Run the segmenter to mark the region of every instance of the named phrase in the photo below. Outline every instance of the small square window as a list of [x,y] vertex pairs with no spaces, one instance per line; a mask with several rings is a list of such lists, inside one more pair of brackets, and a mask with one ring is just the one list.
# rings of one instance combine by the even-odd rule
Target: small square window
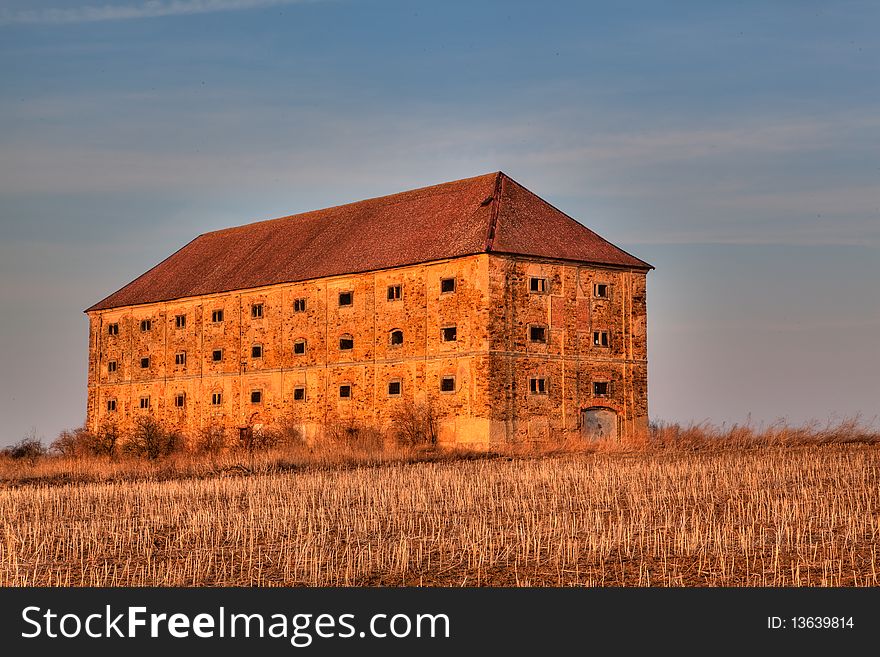
[[540,326],[530,326],[529,331],[529,337],[531,342],[538,343],[547,343],[546,327]]
[[451,293],[455,292],[456,288],[456,278],[443,278],[440,282],[441,293]]
[[390,332],[390,345],[395,346],[402,345],[404,341],[404,335],[402,330],[396,329]]
[[212,322],[217,323],[223,322],[224,318],[224,311],[221,309],[217,309],[212,311]]
[[531,277],[530,279],[529,288],[531,293],[544,293],[546,290],[546,278]]
[[222,402],[222,393],[220,392],[213,392],[212,395],[211,401],[212,405],[220,405]]
[[186,365],[186,352],[179,352],[175,354],[175,365]]
[[338,306],[349,306],[353,304],[353,291],[345,291],[339,293],[338,298]]
[[263,303],[253,304],[251,308],[252,312],[252,318],[263,318]]
[[593,285],[594,297],[599,298],[609,298],[609,285],[604,283],[597,283]]
[[443,376],[440,381],[440,390],[443,392],[454,392],[456,388],[455,376]]
[[262,358],[263,354],[262,345],[252,345],[251,352],[251,358]]
[[306,341],[303,339],[299,339],[294,342],[293,349],[293,353],[296,355],[301,355],[305,354],[306,350]]
[[302,386],[294,387],[293,396],[294,401],[305,401],[306,397],[306,389]]
[[344,384],[339,386],[339,397],[342,398],[346,398],[346,399],[351,397],[351,386],[348,384]]
[[547,394],[547,380],[544,378],[529,378],[530,392],[533,394]]
[[610,383],[606,381],[597,381],[593,383],[593,395],[597,397],[603,397],[608,395],[610,391]]
[[214,362],[218,362],[222,361],[222,358],[223,354],[222,349],[217,349],[212,351],[212,359]]
[[262,392],[259,390],[252,390],[250,396],[250,400],[252,404],[258,404],[262,402]]
[[108,360],[107,369],[108,373],[113,373],[117,371],[117,361],[113,360],[109,361]]
[[340,337],[339,344],[339,350],[352,350],[354,345],[354,341],[352,335],[344,335]]
[[441,335],[442,341],[447,342],[457,341],[457,327],[454,326],[450,327],[445,327],[441,329]]
[[150,406],[150,397],[148,396],[144,396],[146,397],[141,397],[139,401],[139,405],[141,409],[148,409]]
[[388,384],[388,396],[401,396],[402,385],[400,380],[391,380]]
[[141,332],[147,332],[151,330],[151,320],[149,319],[145,319],[140,322],[140,328]]
[[175,395],[174,403],[175,407],[182,408],[185,404],[185,394],[181,393]]
[[392,285],[387,287],[387,300],[390,301],[401,300],[402,286],[400,285]]
[[294,312],[305,312],[306,308],[306,299],[304,298],[294,299]]
[[110,412],[115,412],[117,407],[117,404],[115,399],[111,399],[107,401],[107,411]]
[[146,369],[150,367],[150,357],[142,357],[140,360],[140,365],[142,369]]
[[609,347],[609,333],[606,331],[593,331],[593,346],[605,347]]
[[186,324],[186,315],[175,315],[175,328],[180,329],[185,328]]
[[110,323],[112,324],[108,324],[108,335],[118,335],[119,330],[119,326],[118,323]]

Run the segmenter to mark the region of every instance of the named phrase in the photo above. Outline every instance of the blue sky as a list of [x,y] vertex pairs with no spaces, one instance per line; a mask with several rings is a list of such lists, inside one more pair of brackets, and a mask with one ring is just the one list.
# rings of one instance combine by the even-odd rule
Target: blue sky
[[13,442],[32,429],[47,440],[84,420],[87,341],[86,307],[125,284],[201,232],[501,169],[599,233],[658,267],[649,277],[650,414],[665,421],[770,422],[782,417],[794,422],[862,414],[870,421],[880,409],[880,52],[880,4],[869,2],[442,2],[215,0],[97,1],[0,1],[0,340],[0,444]]

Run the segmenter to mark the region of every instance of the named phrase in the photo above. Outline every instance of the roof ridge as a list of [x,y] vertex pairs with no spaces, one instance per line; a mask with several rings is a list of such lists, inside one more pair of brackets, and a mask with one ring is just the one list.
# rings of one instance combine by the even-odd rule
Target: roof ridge
[[499,170],[496,175],[496,180],[491,200],[492,206],[490,214],[489,224],[487,234],[485,248],[485,252],[491,252],[493,245],[503,190],[503,181],[506,175]]
[[[323,212],[327,212],[354,205],[383,201],[390,205],[406,201],[403,197],[414,197],[417,193],[435,189],[439,193],[452,193],[452,191],[444,192],[437,188],[447,188],[457,184],[473,181],[491,176],[504,176],[503,172],[496,171],[465,178],[392,193],[325,207],[267,219],[263,219],[218,229],[199,234],[196,238],[240,229],[249,228],[257,225],[302,217],[306,215],[315,215]],[[393,200],[396,196],[398,200]]]

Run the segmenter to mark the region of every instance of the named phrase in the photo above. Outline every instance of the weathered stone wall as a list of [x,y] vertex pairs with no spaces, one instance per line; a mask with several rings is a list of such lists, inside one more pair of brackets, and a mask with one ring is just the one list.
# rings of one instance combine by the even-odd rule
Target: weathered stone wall
[[[623,433],[647,422],[645,274],[506,256],[483,254],[434,263],[90,313],[88,427],[96,431],[107,418],[126,430],[138,414],[147,413],[193,437],[207,426],[218,425],[234,431],[242,427],[296,424],[311,438],[336,421],[351,421],[385,430],[396,407],[408,400],[431,400],[442,417],[440,441],[487,445],[498,442],[579,437],[582,409],[599,406],[617,411]],[[607,397],[592,396],[592,383],[598,379],[612,383]],[[547,379],[547,394],[530,393],[528,380],[535,377]],[[592,346],[592,331],[609,331],[609,347]],[[546,343],[530,341],[529,326],[545,327]],[[444,376],[455,376],[455,391],[442,393],[439,383]],[[608,299],[595,298],[592,288],[597,281],[608,285]],[[546,290],[534,293],[529,290],[531,277],[546,279]],[[456,341],[441,340],[442,327],[456,326]],[[455,278],[455,293],[440,292],[443,278]],[[388,286],[401,285],[401,299],[388,301]],[[352,306],[339,306],[339,292],[352,292]],[[399,379],[401,396],[389,396],[388,383]],[[339,338],[350,334],[354,349],[340,350]],[[403,344],[391,344],[393,330],[403,330]],[[340,398],[339,386],[351,385],[351,398]],[[211,321],[214,311],[223,311],[223,322]],[[260,403],[251,403],[251,392],[261,391]],[[262,303],[262,317],[255,317],[251,308]],[[295,400],[296,388],[304,388],[305,400]],[[297,299],[305,300],[305,311],[294,310]],[[149,410],[140,409],[140,398],[149,398]],[[305,341],[304,353],[295,353],[297,341]],[[255,344],[263,348],[261,357],[251,355]],[[175,317],[185,316],[185,326],[177,328]],[[118,334],[110,335],[108,325],[118,323]],[[184,394],[184,405],[175,406],[175,396]],[[141,331],[141,321],[150,320],[150,330]],[[185,353],[185,363],[176,363],[175,355]],[[116,400],[116,411],[108,410],[107,401]],[[212,359],[215,349],[223,352],[220,361]],[[115,373],[108,370],[110,360],[118,363]],[[141,368],[141,358],[149,357],[149,366]],[[211,403],[215,393],[220,393],[220,404]]]
[[[492,442],[577,439],[581,436],[582,412],[589,408],[608,408],[618,413],[620,434],[629,434],[647,424],[647,376],[646,273],[572,264],[554,263],[527,258],[490,256],[489,274],[492,305],[489,328],[491,351],[488,391]],[[611,383],[607,396],[594,396],[592,383],[599,380]],[[534,342],[529,338],[531,326],[546,328],[546,342]],[[528,385],[531,378],[545,378],[546,393],[533,393]],[[608,332],[609,346],[593,345],[593,331]],[[544,291],[534,292],[529,285],[532,277],[546,281]],[[596,297],[593,284],[607,284],[607,298]]]
[[[108,418],[127,429],[137,414],[146,412],[194,437],[201,428],[217,424],[231,429],[293,421],[311,437],[329,422],[354,419],[362,424],[386,429],[395,406],[406,400],[424,401],[429,395],[443,419],[440,436],[442,442],[484,441],[487,433],[486,404],[478,402],[476,383],[488,368],[488,336],[487,257],[474,256],[429,264],[118,309],[91,313],[89,377],[88,426],[95,431]],[[440,392],[440,378],[455,375],[455,392]],[[441,327],[456,326],[456,341],[442,341]],[[455,278],[455,292],[443,293],[440,287],[442,278]],[[355,343],[352,350],[340,350],[340,336],[349,334]],[[393,379],[401,382],[401,396],[389,396],[388,383]],[[388,286],[401,285],[401,299],[388,300]],[[339,292],[352,292],[352,305],[339,306]],[[393,330],[403,330],[403,344],[391,344]],[[351,385],[351,398],[340,398],[339,386]],[[305,387],[305,400],[294,400],[294,389]],[[294,344],[304,339],[304,354],[295,353]],[[261,391],[261,402],[251,403],[251,391]],[[305,299],[305,310],[297,313],[294,301]],[[211,321],[214,311],[223,311],[222,322]],[[262,317],[255,317],[252,307],[262,303]],[[175,396],[184,394],[184,406],[175,407]],[[149,410],[140,409],[140,398],[149,398]],[[186,364],[176,364],[175,355],[185,353]],[[255,344],[263,348],[261,357],[251,355]],[[176,327],[177,315],[185,316],[185,327]],[[141,321],[151,320],[150,330],[141,331]],[[222,350],[222,360],[214,362],[213,350]],[[110,335],[108,326],[118,323],[118,334]],[[212,404],[213,394],[221,393],[221,404]],[[116,400],[116,411],[108,410],[107,401]],[[141,358],[150,357],[149,367],[141,368]],[[116,361],[116,372],[108,371],[109,361]]]

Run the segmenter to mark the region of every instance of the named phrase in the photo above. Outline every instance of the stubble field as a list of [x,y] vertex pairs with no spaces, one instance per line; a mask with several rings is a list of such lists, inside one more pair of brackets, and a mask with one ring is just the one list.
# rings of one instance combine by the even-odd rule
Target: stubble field
[[856,443],[696,450],[644,450],[419,462],[393,462],[342,468],[246,473],[233,470],[207,477],[14,486],[0,488],[0,586],[361,586],[365,585],[526,586],[880,586],[880,452],[877,445]]

